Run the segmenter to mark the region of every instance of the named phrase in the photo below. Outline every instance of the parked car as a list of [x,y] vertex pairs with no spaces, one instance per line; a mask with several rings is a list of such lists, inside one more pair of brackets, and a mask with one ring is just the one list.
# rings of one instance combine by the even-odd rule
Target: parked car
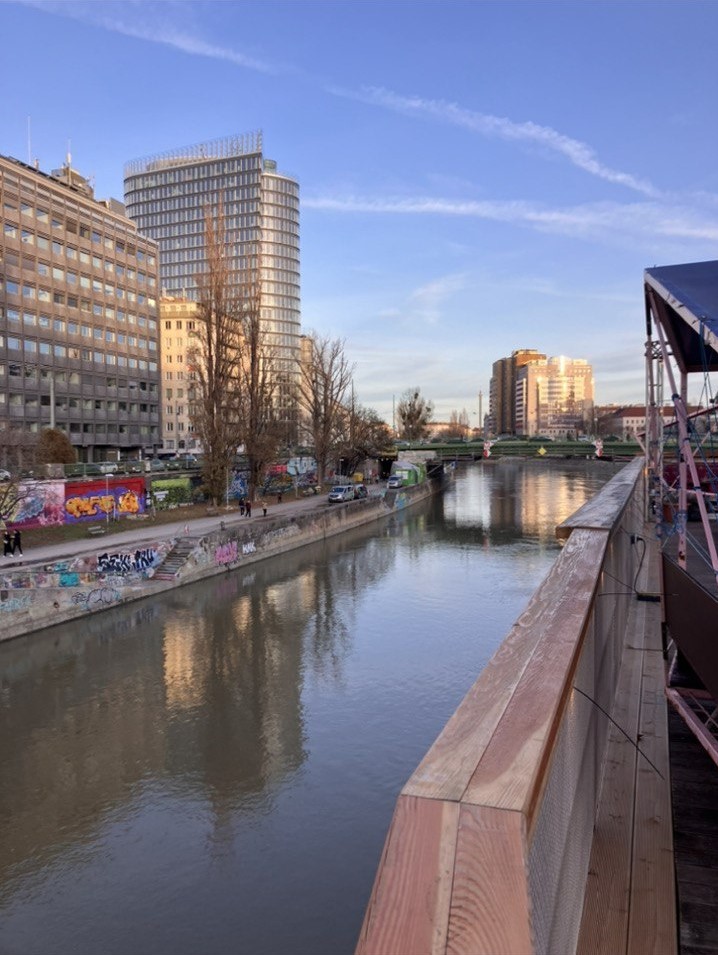
[[334,503],[347,502],[355,499],[355,490],[353,485],[335,485],[331,490],[328,496],[328,503]]
[[368,490],[364,484],[358,484],[354,486],[354,493],[356,499],[364,499],[368,497]]
[[393,475],[388,478],[387,487],[389,489],[398,489],[402,487],[403,481],[402,477],[399,475]]

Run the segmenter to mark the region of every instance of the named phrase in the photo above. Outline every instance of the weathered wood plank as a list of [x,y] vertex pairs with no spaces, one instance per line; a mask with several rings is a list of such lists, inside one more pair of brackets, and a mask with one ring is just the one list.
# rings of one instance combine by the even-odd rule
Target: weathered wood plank
[[459,815],[458,805],[400,795],[388,834],[356,951],[357,955],[417,955],[421,953],[441,955],[445,952]]
[[464,805],[461,810],[448,935],[447,955],[513,955],[533,952],[530,926],[530,906],[528,896],[526,864],[527,852],[524,824],[520,814]]
[[609,535],[601,531],[576,530],[570,538],[559,559],[540,588],[541,602],[531,603],[526,613],[526,625],[537,632],[539,638],[529,665],[522,675],[502,718],[469,783],[463,801],[477,805],[494,806],[525,813],[530,832],[537,800],[544,783],[544,772],[550,760],[552,744],[559,730],[561,716],[571,693],[572,682]]
[[[677,931],[668,743],[667,706],[664,693],[665,678],[663,657],[660,649],[646,649],[644,655],[639,730],[640,748],[661,773],[662,779],[646,759],[640,758],[637,764],[634,844],[632,869],[633,875],[629,928],[628,951],[637,955],[669,955],[677,951]],[[660,632],[660,608],[656,603],[644,604],[647,637],[653,634],[657,643]]]
[[629,463],[608,482],[597,494],[570,517],[556,528],[556,536],[561,539],[568,538],[576,528],[585,528],[609,530],[617,524],[627,504],[631,498],[637,481],[641,479],[645,459],[640,457]]
[[[577,948],[578,955],[599,955],[625,952],[628,928],[635,776],[637,752],[632,742],[637,737],[642,671],[642,650],[627,646],[624,650],[612,717],[630,739],[613,724],[609,730],[608,745],[584,900],[584,906]],[[629,616],[629,633],[633,627]]]
[[[475,795],[466,794],[477,767],[485,756],[499,725],[503,725],[510,706],[520,719],[520,723],[506,728],[505,733],[511,736],[521,731],[522,718],[512,701],[520,685],[525,684],[517,707],[535,711],[531,721],[532,735],[525,739],[514,738],[510,750],[524,771],[511,780],[514,790],[525,793],[527,772],[531,779],[546,736],[547,727],[536,736],[534,731],[541,722],[551,718],[544,709],[537,720],[535,694],[548,703],[560,680],[551,671],[556,661],[565,662],[566,645],[575,643],[582,629],[599,573],[607,542],[607,533],[580,530],[568,542],[526,609],[403,789],[404,794],[451,800],[467,799],[473,803],[491,805],[489,793],[484,802]],[[504,808],[520,808],[513,796],[504,804]],[[555,642],[555,650],[546,648]]]

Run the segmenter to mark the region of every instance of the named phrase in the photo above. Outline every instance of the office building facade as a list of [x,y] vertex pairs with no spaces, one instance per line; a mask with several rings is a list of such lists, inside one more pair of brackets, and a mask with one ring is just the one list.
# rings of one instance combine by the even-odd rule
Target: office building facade
[[205,214],[222,206],[228,245],[228,278],[237,290],[261,273],[261,324],[277,358],[277,368],[282,377],[280,401],[289,417],[300,356],[301,319],[300,314],[299,190],[297,181],[278,172],[276,163],[263,155],[261,132],[209,142],[130,162],[125,166],[125,200],[128,213],[141,233],[157,241],[160,253],[160,279],[163,295],[196,300],[198,296],[198,277],[208,268],[205,247]]
[[201,441],[195,432],[189,411],[195,384],[195,373],[189,369],[187,354],[197,322],[197,303],[187,299],[164,296],[160,300],[160,352],[162,419],[162,451],[178,453],[201,451]]
[[571,359],[564,355],[526,363],[517,373],[515,406],[516,410],[516,434],[526,437],[544,435],[553,439],[574,438],[592,428],[594,399],[594,379],[591,365],[585,359]]
[[160,441],[158,325],[158,255],[156,243],[138,234],[135,224],[124,215],[121,202],[95,200],[91,185],[67,163],[50,175],[13,158],[0,156],[0,208],[3,214],[0,251],[0,442],[5,458],[18,433],[38,433],[42,428],[55,427],[66,431],[81,460],[90,461],[152,453]]
[[516,386],[518,370],[530,362],[545,360],[547,356],[533,349],[522,349],[513,351],[510,357],[500,359],[493,363],[489,399],[490,430],[495,435],[516,433]]

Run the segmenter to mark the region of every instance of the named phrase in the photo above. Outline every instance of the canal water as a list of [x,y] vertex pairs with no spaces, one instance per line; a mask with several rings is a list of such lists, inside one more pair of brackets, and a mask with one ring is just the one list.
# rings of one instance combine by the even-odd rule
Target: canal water
[[230,955],[348,955],[353,951],[397,793],[517,617],[558,553],[553,528],[589,498],[616,470],[606,462],[490,462],[461,469],[445,494],[368,528],[147,601],[0,646],[0,951],[5,955]]

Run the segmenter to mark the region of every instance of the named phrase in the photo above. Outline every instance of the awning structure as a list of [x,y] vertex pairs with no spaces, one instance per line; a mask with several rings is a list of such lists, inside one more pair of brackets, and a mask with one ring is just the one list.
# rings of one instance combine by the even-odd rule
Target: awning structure
[[670,344],[674,359],[683,373],[699,373],[718,369],[718,261],[707,261],[646,269],[644,274],[648,331],[648,337],[651,338],[649,308],[661,323]]
[[[713,759],[718,765],[718,528],[716,524],[718,472],[713,432],[718,404],[709,382],[710,373],[718,372],[718,260],[646,269],[644,276],[647,337],[647,404],[652,409],[648,450],[648,487],[657,521],[657,531],[662,541],[663,606],[667,631],[677,651],[671,665],[666,696]],[[662,379],[666,374],[676,414],[675,452],[678,465],[678,484],[665,496],[662,424],[654,409],[662,407]],[[704,376],[703,408],[690,416],[687,411],[688,375]],[[689,504],[697,506],[702,523],[689,529]],[[695,426],[697,416],[704,421],[700,432]]]

